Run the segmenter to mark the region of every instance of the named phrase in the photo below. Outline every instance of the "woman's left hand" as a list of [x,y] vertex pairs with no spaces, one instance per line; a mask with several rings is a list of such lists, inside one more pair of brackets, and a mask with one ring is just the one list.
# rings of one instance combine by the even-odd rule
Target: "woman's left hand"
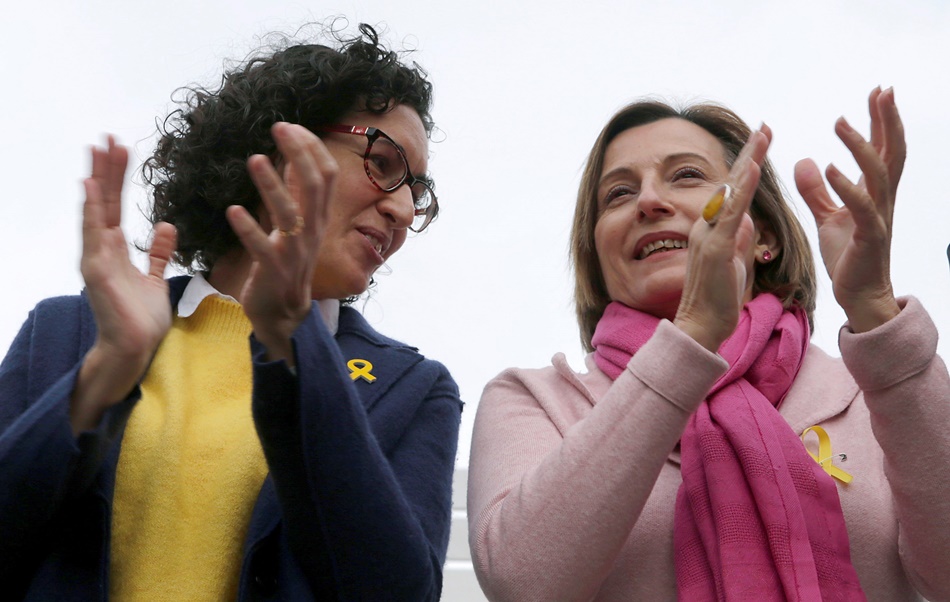
[[316,258],[325,228],[328,201],[333,193],[338,167],[333,157],[316,135],[300,125],[277,123],[272,127],[272,133],[283,160],[282,177],[268,158],[260,154],[248,158],[248,170],[263,200],[266,216],[261,216],[261,222],[274,228],[268,233],[242,206],[230,206],[226,213],[228,221],[253,261],[239,299],[253,327],[255,336],[267,349],[268,358],[274,361],[283,359],[293,366],[291,335],[311,309],[311,283],[316,263]]
[[826,170],[826,179],[845,205],[840,208],[830,196],[817,167],[811,159],[800,160],[795,167],[795,178],[798,189],[814,216],[818,227],[820,251],[832,282],[835,298],[848,316],[850,327],[856,333],[865,332],[883,324],[898,314],[900,310],[893,292],[889,271],[890,249],[896,192],[906,156],[906,147],[902,122],[897,110],[892,87],[884,91],[876,88],[870,93],[871,138],[868,142],[841,117],[835,124],[836,133],[853,155],[863,174],[857,184],[852,183],[832,164]]

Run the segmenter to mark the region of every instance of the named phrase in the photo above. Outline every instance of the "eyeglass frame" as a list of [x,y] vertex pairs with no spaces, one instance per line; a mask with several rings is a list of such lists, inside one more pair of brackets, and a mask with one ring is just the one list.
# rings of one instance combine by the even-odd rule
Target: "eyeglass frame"
[[[421,209],[415,208],[415,199],[413,199],[414,211],[414,217],[422,215],[427,216],[421,226],[417,229],[410,225],[408,229],[418,233],[424,231],[438,215],[439,211],[438,199],[434,190],[434,182],[416,177],[412,173],[408,159],[402,147],[387,134],[378,128],[369,126],[359,126],[340,124],[317,127],[315,131],[320,132],[349,134],[367,137],[367,145],[363,157],[364,169],[369,179],[377,189],[383,192],[392,192],[407,183],[411,192],[413,185],[420,184],[426,188],[432,198],[429,208]],[[387,188],[381,185],[373,176],[369,166],[370,154],[372,146],[380,137],[389,141],[397,151],[402,160],[405,167],[405,176],[394,185]]]

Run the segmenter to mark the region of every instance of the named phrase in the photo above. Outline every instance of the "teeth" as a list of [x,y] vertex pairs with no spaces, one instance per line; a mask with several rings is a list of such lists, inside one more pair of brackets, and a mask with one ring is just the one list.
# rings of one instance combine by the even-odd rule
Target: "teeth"
[[364,237],[368,239],[373,245],[375,250],[381,255],[383,251],[383,243],[373,236],[368,234],[364,234]]
[[638,259],[644,259],[656,251],[661,252],[672,249],[688,248],[688,243],[684,240],[680,240],[666,239],[664,240],[660,240],[649,243],[641,250]]

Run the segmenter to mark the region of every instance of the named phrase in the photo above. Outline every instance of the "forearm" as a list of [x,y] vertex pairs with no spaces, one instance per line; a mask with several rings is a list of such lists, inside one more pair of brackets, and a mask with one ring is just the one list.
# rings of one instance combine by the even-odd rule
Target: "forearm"
[[[507,375],[495,380],[485,391],[476,421],[470,472],[469,502],[471,539],[476,567],[492,599],[503,600],[586,599],[595,593],[615,563],[691,413],[726,365],[681,333],[672,337],[672,324],[664,323],[662,330],[635,357],[602,398],[573,424],[555,424],[550,414],[569,415],[573,410],[565,408],[561,399],[536,399],[531,390],[544,394],[545,387],[528,386]],[[680,366],[691,366],[689,373],[683,374]],[[568,388],[568,382],[560,379],[558,386]]]
[[[420,399],[391,416],[385,416],[386,408],[375,408],[371,418],[357,396],[333,341],[325,335],[311,336],[296,336],[297,377],[285,371],[277,380],[267,374],[276,364],[255,364],[255,419],[274,479],[295,553],[317,590],[331,592],[342,599],[362,599],[384,594],[399,599],[438,600],[444,545],[440,554],[428,524],[434,520],[449,525],[451,471],[457,437],[459,404],[453,409],[437,394]],[[443,516],[435,516],[425,499],[413,497],[421,493],[407,483],[407,472],[425,477],[444,498]],[[433,434],[452,443],[449,450],[444,442],[402,461],[404,446],[419,447],[420,440]],[[393,441],[378,441],[380,431],[399,434]]]
[[69,398],[79,367],[54,383],[11,424],[6,427],[0,437],[0,548],[10,550],[39,544],[39,535],[67,500],[77,498],[90,487],[100,469],[103,456],[118,436],[135,402],[133,397],[110,409],[95,428],[74,436],[69,423]]
[[885,469],[900,522],[901,555],[910,579],[929,599],[943,599],[950,596],[950,579],[945,570],[950,554],[950,533],[945,526],[950,522],[950,382],[945,365],[935,354],[937,332],[929,317],[916,300],[907,299],[899,316],[878,329],[858,336],[843,330],[841,337],[842,356],[864,393],[871,416],[873,432],[885,455]]
[[119,434],[135,400],[133,396],[113,408],[93,428],[76,437],[70,426],[70,399],[78,380],[79,365],[77,361],[91,344],[95,334],[94,325],[78,297],[65,297],[44,301],[35,308],[13,342],[0,367],[0,550],[12,554],[26,546],[42,546],[41,533],[66,499],[79,497],[90,485],[99,471],[104,452]]
[[74,436],[78,437],[81,433],[95,429],[106,411],[132,394],[136,387],[149,362],[149,356],[134,357],[128,354],[110,352],[98,344],[88,351],[82,361],[70,395],[69,408],[69,418]]

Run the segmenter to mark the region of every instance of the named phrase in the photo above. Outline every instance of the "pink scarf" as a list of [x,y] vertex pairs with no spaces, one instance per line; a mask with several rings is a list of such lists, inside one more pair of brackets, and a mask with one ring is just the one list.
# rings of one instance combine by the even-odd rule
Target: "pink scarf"
[[[808,323],[803,311],[785,311],[776,296],[762,293],[745,306],[735,332],[721,346],[719,352],[731,365],[689,420],[680,441],[682,484],[677,495],[674,526],[674,551],[679,599],[691,601],[792,601],[866,600],[850,560],[849,541],[835,483],[807,453],[799,438],[776,409],[791,386],[801,366],[809,337]],[[652,336],[660,319],[615,302],[608,305],[592,339],[597,365],[614,380],[620,375],[631,358]]]

